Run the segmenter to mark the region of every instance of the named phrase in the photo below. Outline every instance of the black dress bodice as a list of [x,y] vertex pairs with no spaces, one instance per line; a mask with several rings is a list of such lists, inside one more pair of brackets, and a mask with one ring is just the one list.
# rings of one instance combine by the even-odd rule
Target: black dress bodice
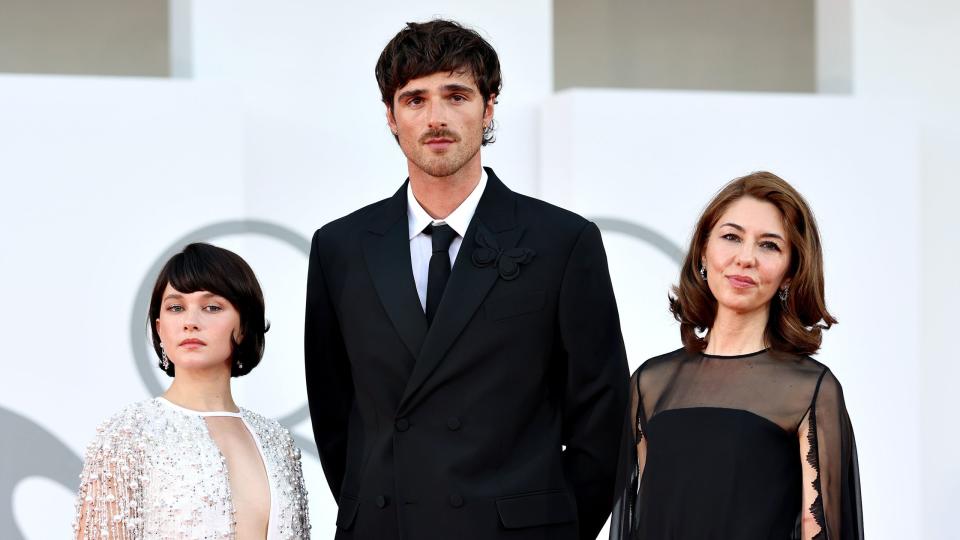
[[[801,538],[802,520],[806,517],[808,531],[815,531],[815,539],[863,538],[855,444],[839,384],[827,367],[808,357],[764,350],[753,354],[723,357],[680,350],[645,362],[632,377],[633,398],[621,472],[625,484],[611,525],[611,538],[618,540],[748,540]],[[805,477],[810,484],[804,496]]]

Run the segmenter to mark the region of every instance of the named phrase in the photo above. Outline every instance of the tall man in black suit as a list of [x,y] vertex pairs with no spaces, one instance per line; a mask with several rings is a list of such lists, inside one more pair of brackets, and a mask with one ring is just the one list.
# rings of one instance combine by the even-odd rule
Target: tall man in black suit
[[599,228],[575,214],[509,190],[490,168],[481,168],[480,147],[492,141],[494,106],[502,84],[497,53],[475,32],[450,21],[436,20],[421,24],[409,23],[385,48],[375,68],[388,123],[408,161],[408,179],[395,195],[323,226],[313,237],[307,291],[305,350],[307,384],[314,432],[326,478],[339,505],[336,539],[375,540],[594,540],[611,509],[618,447],[628,399],[628,371],[617,311]]

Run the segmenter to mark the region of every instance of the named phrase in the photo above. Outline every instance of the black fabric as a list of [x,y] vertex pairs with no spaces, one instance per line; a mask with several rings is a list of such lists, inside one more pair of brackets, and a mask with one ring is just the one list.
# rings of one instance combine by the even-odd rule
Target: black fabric
[[[625,430],[620,472],[623,488],[614,510],[610,538],[615,540],[682,539],[736,539],[801,538],[801,522],[807,518],[808,537],[833,540],[863,539],[863,528],[855,441],[839,383],[826,366],[808,357],[767,351],[727,358],[681,350],[646,361],[632,376],[631,420]],[[803,500],[805,473],[810,480],[812,495]]]
[[307,389],[315,438],[330,489],[341,505],[336,539],[391,540],[594,540],[612,508],[620,432],[629,395],[629,378],[617,311],[599,228],[577,215],[508,190],[489,168],[488,182],[462,243],[431,325],[427,325],[414,283],[409,250],[406,184],[391,197],[324,226],[313,237],[308,276],[305,339]]
[[449,249],[452,242],[458,235],[454,229],[446,224],[436,225],[431,223],[423,231],[431,237],[432,247],[432,254],[429,263],[426,302],[426,316],[428,325],[432,323],[447,283],[451,270],[449,254]]

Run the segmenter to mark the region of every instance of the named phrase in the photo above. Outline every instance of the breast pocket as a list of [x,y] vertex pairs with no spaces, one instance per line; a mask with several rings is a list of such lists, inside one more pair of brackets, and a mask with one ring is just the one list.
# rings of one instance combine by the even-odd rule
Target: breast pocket
[[490,320],[500,320],[542,310],[546,303],[546,295],[545,291],[532,291],[511,294],[506,296],[491,298],[484,303],[486,316]]

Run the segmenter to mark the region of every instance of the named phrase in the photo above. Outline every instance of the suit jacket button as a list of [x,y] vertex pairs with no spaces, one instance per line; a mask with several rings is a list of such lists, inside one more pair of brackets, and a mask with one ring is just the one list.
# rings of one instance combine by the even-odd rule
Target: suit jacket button
[[454,431],[459,430],[461,426],[461,421],[456,417],[452,417],[447,420],[447,426],[449,430]]
[[406,419],[402,418],[396,421],[395,426],[398,431],[403,432],[407,431],[410,427],[409,423]]
[[385,508],[386,507],[388,503],[388,499],[384,496],[380,495],[382,496],[377,496],[375,500],[376,506],[381,509]]
[[454,508],[461,508],[464,504],[464,500],[462,496],[457,494],[449,496],[449,501],[450,505]]

